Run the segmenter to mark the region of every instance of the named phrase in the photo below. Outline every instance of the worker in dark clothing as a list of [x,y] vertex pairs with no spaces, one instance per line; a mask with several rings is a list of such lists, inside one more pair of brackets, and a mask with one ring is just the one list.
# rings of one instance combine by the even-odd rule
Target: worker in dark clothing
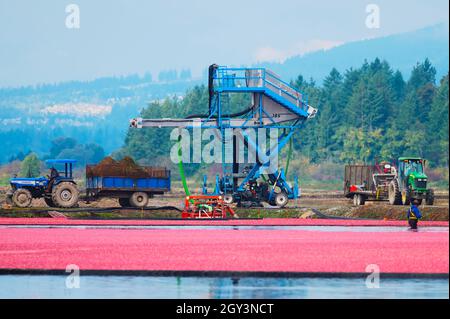
[[57,170],[53,167],[52,167],[50,171],[50,179],[53,179],[59,176],[59,174]]
[[408,210],[407,216],[409,225],[410,225],[410,229],[415,230],[417,229],[418,220],[421,218],[422,218],[422,216],[418,207],[419,203],[417,200],[413,200],[409,209]]
[[58,171],[53,167],[52,167],[50,171],[49,182],[47,187],[48,191],[51,191],[53,185],[55,181],[55,180],[59,175]]

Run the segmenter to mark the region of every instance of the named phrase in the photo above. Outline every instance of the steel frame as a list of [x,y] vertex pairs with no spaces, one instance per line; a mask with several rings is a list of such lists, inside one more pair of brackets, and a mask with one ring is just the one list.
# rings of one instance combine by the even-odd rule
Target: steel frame
[[[271,159],[276,156],[292,137],[296,129],[300,127],[307,119],[314,117],[317,110],[307,104],[307,96],[279,78],[273,73],[263,68],[231,68],[224,66],[215,66],[211,75],[212,85],[209,113],[204,118],[182,119],[135,119],[131,121],[131,126],[138,127],[177,127],[192,128],[196,127],[218,129],[222,139],[222,175],[220,179],[217,175],[215,189],[211,195],[232,194],[242,192],[249,181],[260,177],[259,168],[266,166]],[[236,188],[233,182],[233,172],[229,172],[229,164],[224,160],[225,152],[225,130],[230,128],[244,130],[250,128],[270,128],[283,129],[283,134],[279,137],[277,148],[264,153],[258,146],[257,142],[246,136],[247,146],[255,149],[260,160]],[[253,99],[252,110],[242,118],[233,118],[224,116],[224,104],[229,98],[228,93],[253,93]],[[298,181],[296,177],[294,188],[288,184],[283,169],[279,169],[268,177],[273,186],[269,197],[273,196],[276,185],[285,191],[290,199],[297,198],[298,194]],[[204,179],[203,192],[207,195],[206,178]],[[272,114],[268,111],[266,103],[271,103]]]

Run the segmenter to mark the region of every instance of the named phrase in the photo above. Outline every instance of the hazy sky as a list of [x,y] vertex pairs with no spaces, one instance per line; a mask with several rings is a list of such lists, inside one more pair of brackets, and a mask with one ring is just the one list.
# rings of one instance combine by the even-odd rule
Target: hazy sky
[[[443,22],[448,22],[449,0],[344,0],[340,1],[322,0],[305,1],[297,0],[229,0],[223,1],[203,0],[47,0],[0,0],[0,86],[11,86],[68,80],[86,80],[101,76],[151,72],[156,79],[160,69],[174,69],[191,68],[194,75],[199,75],[204,68],[214,62],[224,65],[250,64],[262,60],[281,60],[287,57],[360,39],[376,37],[413,30]],[[372,3],[380,7],[380,29],[369,29],[366,25],[366,6]],[[80,10],[80,29],[70,29],[66,28],[66,7],[70,4],[77,4]]]

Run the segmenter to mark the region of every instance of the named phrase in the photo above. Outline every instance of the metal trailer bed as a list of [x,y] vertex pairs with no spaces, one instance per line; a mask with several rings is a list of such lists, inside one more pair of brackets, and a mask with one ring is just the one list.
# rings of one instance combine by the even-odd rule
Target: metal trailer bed
[[388,190],[387,186],[390,181],[395,178],[395,174],[385,174],[379,171],[376,165],[346,165],[345,168],[344,196],[348,198],[353,198],[355,205],[364,205],[365,201],[384,201],[388,200]]
[[121,205],[127,207],[129,206],[142,207],[146,206],[148,202],[148,198],[152,198],[156,194],[161,195],[171,190],[171,179],[170,170],[165,170],[163,174],[158,174],[154,176],[135,176],[131,177],[127,176],[98,176],[90,174],[86,174],[86,201],[92,201],[104,197],[118,198]]

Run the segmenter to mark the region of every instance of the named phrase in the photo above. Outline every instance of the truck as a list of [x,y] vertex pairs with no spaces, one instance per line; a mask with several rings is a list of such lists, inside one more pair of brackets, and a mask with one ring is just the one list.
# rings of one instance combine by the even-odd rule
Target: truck
[[15,206],[23,208],[31,206],[32,198],[43,198],[46,204],[51,207],[69,208],[78,205],[79,191],[76,183],[73,178],[73,166],[77,161],[73,159],[51,159],[46,161],[46,164],[51,166],[50,174],[46,176],[26,178],[19,178],[15,177],[10,179],[10,184],[11,188],[7,195],[7,200],[13,203]]
[[121,167],[114,163],[110,164],[100,164],[96,166],[90,165],[86,165],[86,201],[88,202],[99,199],[103,197],[117,198],[121,207],[144,207],[148,204],[149,198],[151,198],[156,194],[163,194],[170,191],[171,187],[171,178],[170,169],[144,166]]

